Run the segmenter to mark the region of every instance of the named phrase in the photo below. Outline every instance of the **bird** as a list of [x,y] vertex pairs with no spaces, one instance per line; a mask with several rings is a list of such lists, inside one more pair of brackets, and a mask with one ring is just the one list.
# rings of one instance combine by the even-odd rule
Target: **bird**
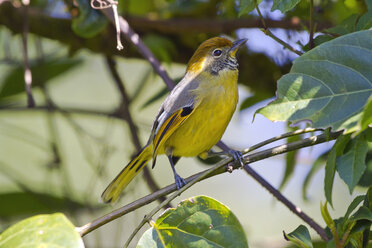
[[[168,157],[174,176],[176,186],[178,190],[187,183],[176,171],[175,165],[181,157],[192,157],[207,153],[221,138],[236,109],[238,98],[238,64],[236,56],[237,51],[246,43],[247,39],[240,39],[233,42],[227,38],[215,37],[202,42],[188,62],[185,75],[169,94],[163,102],[153,124],[150,136],[147,143],[133,159],[128,163],[103,192],[101,198],[104,203],[113,203],[118,199],[123,190],[152,158],[152,169],[155,166],[157,155],[164,154]],[[223,150],[236,160],[241,162],[242,154],[238,151],[229,148],[225,145]]]

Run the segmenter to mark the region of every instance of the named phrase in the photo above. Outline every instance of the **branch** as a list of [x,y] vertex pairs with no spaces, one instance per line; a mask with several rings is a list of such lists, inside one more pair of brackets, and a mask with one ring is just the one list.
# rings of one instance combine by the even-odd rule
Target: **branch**
[[[119,21],[120,30],[132,44],[136,47],[138,51],[144,58],[148,60],[151,65],[156,72],[163,80],[167,86],[169,90],[173,89],[175,83],[170,78],[164,68],[156,58],[151,51],[143,42],[139,35],[134,32],[127,21],[123,17],[119,16]],[[103,9],[101,10],[114,25],[117,25],[117,22],[115,22],[115,17],[113,11],[110,9]]]
[[[114,82],[118,89],[120,93],[122,101],[121,107],[118,114],[121,114],[128,124],[129,125],[132,141],[137,151],[140,151],[142,147],[138,134],[138,129],[132,118],[129,108],[129,98],[125,88],[122,80],[116,68],[116,64],[115,60],[111,57],[106,56],[106,62]],[[160,188],[156,183],[151,174],[148,167],[145,167],[143,175],[148,186],[152,192],[158,191]],[[162,202],[167,198],[161,196],[158,200]],[[169,205],[166,207],[170,207]]]
[[[161,196],[165,196],[177,190],[175,184],[172,184],[163,188],[158,191],[137,200],[91,222],[81,227],[77,228],[77,230],[81,236],[84,236],[90,232],[109,222],[122,216],[158,199]],[[251,163],[284,153],[306,147],[330,141],[335,139],[343,132],[337,132],[335,133],[325,134],[309,137],[309,138],[268,149],[244,156],[244,163]],[[226,167],[222,166],[201,180],[203,180],[210,177],[221,174],[227,171],[230,171],[231,167],[226,166],[232,161],[230,157],[221,161],[217,165],[223,164]],[[186,182],[189,183],[206,171],[195,174],[185,179]],[[233,170],[241,167],[238,165],[234,164],[232,168]]]
[[268,36],[270,37],[291,51],[295,53],[300,56],[303,54],[303,53],[297,50],[291,46],[287,43],[282,40],[274,35],[269,29],[267,25],[265,20],[262,15],[257,4],[256,5],[256,9],[261,20],[263,27],[262,31]]

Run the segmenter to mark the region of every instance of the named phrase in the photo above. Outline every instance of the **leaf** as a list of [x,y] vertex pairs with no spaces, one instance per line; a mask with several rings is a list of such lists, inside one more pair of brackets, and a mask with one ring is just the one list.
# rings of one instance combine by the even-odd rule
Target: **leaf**
[[344,218],[347,219],[352,212],[365,198],[364,194],[359,196],[355,197],[351,203],[350,204],[348,208],[346,213],[345,214]]
[[284,75],[278,82],[277,99],[265,107],[260,109],[256,113],[262,114],[272,121],[286,121],[297,122],[307,120],[311,121],[314,128],[326,128],[330,127],[335,131],[345,129],[345,133],[351,132],[359,129],[357,124],[361,116],[362,110],[368,99],[372,93],[372,56],[372,30],[367,31],[362,31],[343,36],[321,45],[306,53],[295,60],[289,74]]
[[39,215],[28,218],[17,223],[5,230],[0,236],[0,247],[3,248],[26,247],[30,248],[37,247],[81,248],[85,247],[80,236],[75,230],[74,226],[62,213],[57,213],[50,215]]
[[240,0],[240,7],[238,17],[242,16],[243,14],[247,14],[254,10],[256,6],[257,5],[263,0]]
[[361,178],[358,183],[358,186],[366,187],[370,187],[372,184],[372,150],[369,150],[366,157],[366,169],[363,174]]
[[356,28],[357,31],[362,30],[366,30],[372,27],[372,2],[371,0],[367,0],[366,3],[368,7],[368,12],[361,16],[357,23]]
[[181,202],[177,207],[166,210],[156,221],[153,225],[153,229],[148,230],[141,238],[137,247],[204,247],[248,247],[246,236],[243,229],[235,215],[223,204],[207,196],[193,197]]
[[302,196],[304,200],[308,200],[307,191],[309,184],[313,177],[326,162],[329,155],[330,149],[322,154],[316,159],[312,165],[310,170],[306,176],[302,186]]
[[277,9],[284,13],[294,8],[301,0],[273,0],[273,7],[272,5],[271,11],[277,10]]
[[331,228],[335,228],[335,223],[333,219],[331,217],[329,213],[327,205],[327,201],[323,204],[325,205],[320,204],[321,208],[321,212],[323,219],[325,222],[328,228],[333,229]]
[[310,235],[308,230],[304,225],[300,225],[292,232],[288,234],[284,234],[286,238],[295,244],[299,247],[306,248],[312,248],[313,246],[312,244]]
[[[58,76],[63,74],[68,71],[80,64],[81,64],[82,60],[63,58],[47,57],[41,61],[30,61],[30,68],[32,72],[33,82],[32,86],[35,87],[42,86],[49,82],[52,79]],[[22,65],[12,68],[4,77],[4,78],[0,84],[2,87],[0,91],[0,99],[22,93],[25,91],[24,80],[24,67]]]
[[326,29],[322,32],[333,34],[340,35],[340,36],[348,34],[356,31],[356,24],[359,18],[359,15],[357,14],[352,14],[349,16],[341,22],[341,23],[334,27]]
[[100,33],[104,29],[105,29],[108,22],[107,18],[98,10],[94,9],[90,6],[90,0],[75,0],[78,4],[79,8],[79,12],[80,12],[78,17],[72,19],[72,30],[78,35],[84,38],[91,38],[95,36]]
[[353,215],[349,218],[353,221],[362,220],[367,220],[371,222],[372,222],[372,213],[370,209],[364,206],[361,206],[354,215]]
[[366,164],[365,161],[368,150],[368,143],[364,136],[365,135],[358,135],[352,142],[350,150],[346,153],[336,159],[336,165],[338,173],[343,181],[348,185],[350,193],[352,193],[354,188],[362,176],[366,168]]
[[351,135],[350,134],[348,135],[342,135],[338,137],[334,145],[328,155],[325,167],[324,188],[326,199],[331,205],[332,207],[332,193],[334,177],[336,169],[336,158],[341,155],[342,155],[345,148],[350,139]]
[[361,130],[368,128],[368,126],[372,126],[372,94],[370,98],[369,98],[367,103],[364,108],[360,122]]
[[1,203],[0,206],[0,217],[5,218],[14,217],[18,217],[24,215],[31,215],[42,212],[44,213],[71,210],[69,211],[75,210],[74,211],[88,207],[81,204],[70,199],[61,198],[56,196],[51,195],[32,192],[15,192],[13,193],[4,193],[0,194]]

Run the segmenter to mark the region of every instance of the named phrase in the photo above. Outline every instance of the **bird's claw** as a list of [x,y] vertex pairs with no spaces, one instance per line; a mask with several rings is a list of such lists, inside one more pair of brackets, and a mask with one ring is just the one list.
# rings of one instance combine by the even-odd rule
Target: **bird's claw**
[[184,186],[185,184],[186,186],[186,181],[180,176],[177,174],[174,175],[175,179],[175,182],[177,189],[178,190]]
[[244,164],[243,159],[243,154],[239,151],[231,149],[232,150],[230,150],[227,152],[229,156],[231,156],[234,160],[234,161],[239,163],[243,168]]

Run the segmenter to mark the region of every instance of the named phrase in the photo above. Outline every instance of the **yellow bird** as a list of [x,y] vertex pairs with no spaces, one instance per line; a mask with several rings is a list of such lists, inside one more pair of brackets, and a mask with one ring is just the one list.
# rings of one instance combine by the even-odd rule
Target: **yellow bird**
[[[186,182],[177,174],[174,166],[180,157],[189,157],[196,156],[209,150],[220,140],[236,108],[238,97],[237,81],[238,77],[238,65],[235,52],[248,40],[243,39],[232,42],[226,38],[216,37],[207,40],[200,45],[190,60],[184,77],[170,93],[162,104],[153,124],[151,135],[147,143],[138,154],[117,176],[108,186],[102,195],[103,202],[107,203],[116,201],[120,195],[122,191],[152,158],[154,167],[158,154],[166,154],[170,162],[174,175],[177,188],[181,188]],[[237,160],[242,161],[240,152],[225,147],[225,151]]]

